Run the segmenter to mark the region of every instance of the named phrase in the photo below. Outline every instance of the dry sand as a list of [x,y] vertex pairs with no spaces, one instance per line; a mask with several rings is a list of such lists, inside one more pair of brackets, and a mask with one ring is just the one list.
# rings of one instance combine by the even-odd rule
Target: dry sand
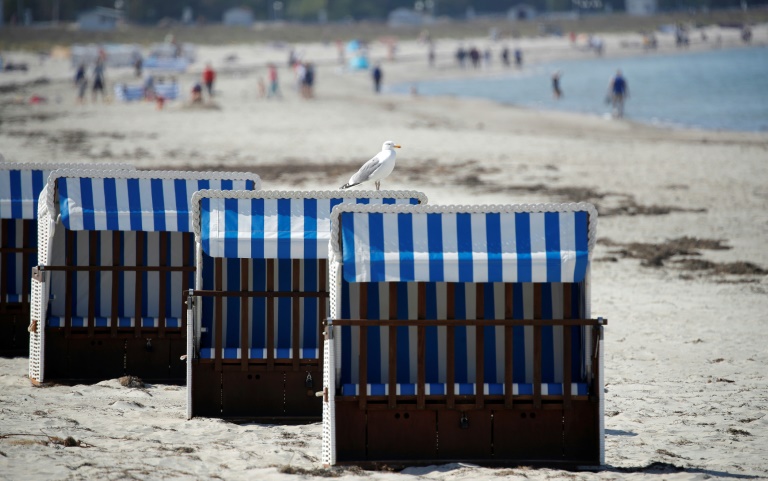
[[[601,213],[592,273],[592,311],[611,320],[606,333],[606,468],[595,474],[542,469],[490,469],[454,464],[395,472],[350,470],[315,473],[341,475],[346,479],[415,479],[464,480],[507,476],[539,480],[553,478],[652,479],[768,478],[768,275],[768,134],[670,130],[595,117],[531,111],[478,100],[372,95],[368,73],[342,73],[335,65],[335,47],[311,44],[298,50],[319,63],[316,99],[299,100],[285,69],[281,69],[284,101],[268,101],[257,97],[256,78],[269,58],[283,62],[287,52],[262,46],[202,47],[199,56],[219,69],[217,109],[190,108],[170,102],[162,112],[147,103],[75,106],[69,65],[53,59],[27,73],[0,77],[0,150],[9,161],[131,161],[139,168],[246,169],[260,173],[267,189],[335,189],[388,138],[402,144],[396,171],[383,187],[423,190],[433,203],[508,203],[592,201]],[[0,479],[149,479],[164,478],[291,479],[319,468],[321,426],[237,425],[213,419],[184,420],[185,387],[159,385],[128,389],[112,379],[95,385],[32,387],[26,377],[27,359],[0,359]],[[401,57],[419,56],[420,60],[383,63],[387,82],[456,75],[448,57],[456,42],[441,41],[437,69],[426,68],[424,48],[414,43],[401,45]],[[569,47],[564,39],[521,39],[528,62],[592,55]],[[638,54],[618,45],[638,41],[637,36],[607,36],[607,55]],[[50,100],[42,105],[14,104],[36,93]],[[19,88],[6,86],[45,76],[51,82]],[[109,70],[109,81],[131,78],[129,70]],[[755,42],[768,42],[766,27],[755,28]],[[736,31],[721,31],[725,44],[736,42]],[[671,50],[672,38],[661,36],[662,51]],[[239,61],[226,65],[223,59],[234,52]],[[382,57],[385,49],[375,45],[373,57]],[[186,92],[194,76],[181,77]]]

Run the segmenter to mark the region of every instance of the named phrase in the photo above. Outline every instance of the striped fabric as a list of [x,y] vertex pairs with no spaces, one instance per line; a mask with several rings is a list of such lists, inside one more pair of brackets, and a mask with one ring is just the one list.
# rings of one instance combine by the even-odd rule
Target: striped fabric
[[[122,101],[137,101],[145,99],[145,89],[143,85],[137,85],[117,84],[114,88],[114,94],[116,99]],[[180,93],[180,88],[178,83],[162,83],[154,86],[154,92],[156,96],[161,97],[167,100],[174,100],[178,98]]]
[[37,219],[37,204],[39,195],[44,187],[51,170],[33,169],[0,169],[0,219]]
[[[92,273],[81,271],[69,275],[74,276],[70,293],[66,292],[66,272],[52,270],[50,280],[50,291],[52,295],[48,310],[48,326],[63,328],[67,297],[72,298],[72,327],[85,327],[89,312],[91,278],[94,282],[96,327],[110,327],[113,304],[117,303],[118,327],[132,327],[136,315],[136,287],[140,284],[142,325],[157,324],[161,305],[159,288],[160,282],[160,272],[122,272],[96,271]],[[168,240],[165,255],[168,266],[194,266],[194,241],[190,233],[173,232],[169,233],[151,232],[73,231],[69,237],[64,229],[56,229],[52,240],[51,265],[66,265],[66,254],[70,246],[74,247],[69,265],[130,266],[143,265],[160,266],[161,247],[161,236],[167,236]],[[165,299],[164,312],[167,327],[181,327],[182,309],[182,286],[183,276],[187,276],[187,286],[194,286],[194,272],[176,272],[165,274]],[[112,299],[112,281],[114,275],[118,276],[118,299]],[[138,243],[143,247],[143,257],[137,258]],[[188,257],[184,259],[183,255],[185,242],[187,246]]]
[[[564,395],[564,385],[560,383],[543,383],[540,388],[543,396],[556,395]],[[366,393],[370,396],[384,396],[389,394],[389,384],[367,384]],[[427,383],[425,387],[425,395],[447,395],[447,384],[440,383]],[[454,391],[455,395],[475,395],[476,383],[454,383]],[[484,395],[505,395],[505,388],[503,383],[484,383]],[[418,395],[418,384],[403,384],[397,383],[396,388],[396,395]],[[513,395],[533,395],[533,384],[527,383],[513,383]],[[347,396],[356,396],[360,394],[360,384],[343,384],[340,395]],[[588,383],[571,383],[571,395],[588,396]]]
[[[88,317],[74,316],[70,319],[72,328],[84,328],[88,327]],[[157,328],[160,324],[159,318],[141,317],[141,328]],[[136,319],[121,316],[117,318],[118,324],[118,328],[134,328]],[[65,317],[54,316],[49,318],[48,323],[48,327],[60,328],[65,327]],[[94,327],[99,328],[107,328],[111,327],[111,318],[103,317],[94,317]],[[181,318],[165,318],[165,326],[170,329],[181,328]]]
[[71,230],[169,231],[192,232],[190,219],[190,200],[193,193],[198,190],[213,188],[227,190],[252,190],[258,187],[254,180],[159,178],[61,177],[57,179],[61,217],[64,226]]
[[[29,282],[32,267],[37,265],[37,256],[35,252],[24,253],[8,252],[0,252],[0,304],[6,303],[21,303],[22,301],[24,283],[27,282],[27,293],[29,293]],[[16,218],[14,219],[0,219],[0,237],[3,248],[35,248],[37,244],[37,220]],[[27,262],[27,272],[23,270],[25,258]],[[26,244],[24,241],[26,236]]]
[[50,173],[55,170],[62,168],[103,169],[132,170],[133,167],[121,164],[28,164],[0,163],[0,219],[37,219],[38,199],[40,194],[45,186]]
[[[248,299],[248,358],[253,359],[267,359],[267,303],[274,303],[274,359],[288,359],[293,356],[292,346],[293,332],[293,300],[288,297],[270,299],[256,297]],[[251,291],[267,291],[267,273],[270,269],[274,274],[271,282],[274,291],[291,292],[297,280],[299,292],[319,292],[321,284],[319,262],[326,262],[315,259],[247,259],[248,283],[245,289]],[[300,359],[318,359],[321,345],[320,320],[327,318],[329,301],[325,300],[325,312],[320,312],[321,303],[319,297],[308,297],[298,300],[299,318]],[[232,296],[222,300],[222,359],[239,359],[241,332],[241,298]],[[202,297],[202,331],[200,337],[201,358],[215,358],[215,303],[212,297]],[[241,259],[222,259],[222,283],[221,290],[234,292],[241,290]],[[202,275],[204,290],[212,290],[216,288],[214,280],[215,259],[203,253]],[[297,264],[298,280],[292,275]]]
[[589,212],[585,210],[561,212],[430,212],[423,209],[415,209],[399,212],[367,211],[363,212],[341,211],[340,218],[344,279],[351,282],[409,281],[444,282],[581,282],[586,274],[589,256]]
[[[448,295],[448,283],[426,283],[426,319],[447,319],[450,308],[455,319],[574,319],[584,317],[585,287],[582,283],[549,283],[545,284],[517,283],[511,285],[511,299],[507,298],[509,291],[503,283],[482,284],[482,306],[477,305],[477,285],[472,283],[454,284],[453,296]],[[396,283],[396,312],[390,312],[390,283],[367,283],[366,304],[360,307],[360,283],[343,282],[341,286],[341,319],[391,319],[406,320],[418,318],[418,283]],[[483,378],[486,383],[503,383],[505,374],[504,355],[504,326],[456,326],[455,331],[454,361],[455,382],[461,384],[476,382],[476,329],[483,329],[484,370]],[[542,383],[563,383],[563,329],[571,329],[571,380],[576,383],[585,381],[582,327],[542,326]],[[359,327],[341,326],[336,333],[337,379],[338,385],[353,384],[359,381]],[[367,381],[372,384],[386,383],[389,378],[389,327],[369,326],[367,330]],[[447,380],[447,326],[431,326],[426,328],[425,374],[427,383],[445,384]],[[512,328],[513,357],[513,383],[532,384],[534,379],[534,338],[532,326],[516,326]],[[396,328],[397,360],[397,383],[416,384],[418,375],[417,352],[417,326],[401,326]]]
[[203,251],[213,257],[242,258],[313,259],[328,259],[328,243],[330,236],[330,217],[333,207],[340,204],[398,204],[415,205],[421,203],[419,198],[366,198],[343,197],[335,198],[254,198],[242,199],[203,198],[201,202],[201,240]]

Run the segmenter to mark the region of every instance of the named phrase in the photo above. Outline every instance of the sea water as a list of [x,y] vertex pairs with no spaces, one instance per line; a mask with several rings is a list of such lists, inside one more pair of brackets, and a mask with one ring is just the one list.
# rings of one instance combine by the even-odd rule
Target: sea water
[[[613,109],[606,101],[610,78],[620,69],[628,83],[630,95],[625,104],[625,118],[646,123],[668,126],[701,128],[715,130],[768,131],[768,47],[745,48],[666,54],[650,53],[635,57],[616,59],[601,58],[574,60],[527,66],[520,73],[513,68],[499,76],[479,78],[426,81],[416,85],[420,95],[447,95],[486,98],[504,103],[541,109],[570,111],[609,117]],[[560,99],[554,99],[552,89],[552,73],[561,71],[560,87],[563,94]],[[414,84],[395,85],[391,90],[397,93],[408,93]]]

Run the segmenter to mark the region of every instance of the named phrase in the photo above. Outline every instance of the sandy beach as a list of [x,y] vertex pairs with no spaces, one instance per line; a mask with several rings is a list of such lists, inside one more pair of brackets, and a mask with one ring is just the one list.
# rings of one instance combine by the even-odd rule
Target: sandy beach
[[[373,94],[369,72],[347,73],[338,67],[336,45],[308,44],[295,50],[318,66],[315,99],[300,99],[285,63],[288,51],[263,45],[199,46],[199,61],[179,79],[186,95],[207,61],[219,71],[214,102],[203,107],[169,101],[161,111],[149,103],[77,103],[68,60],[51,58],[41,64],[33,55],[14,54],[30,62],[30,72],[0,76],[0,152],[8,162],[129,162],[140,168],[253,171],[261,176],[265,190],[336,189],[389,138],[403,145],[394,174],[383,182],[383,188],[425,191],[431,203],[492,204],[589,201],[599,208],[598,242],[592,265],[592,313],[609,319],[606,335],[606,465],[596,472],[572,472],[522,467],[499,469],[453,464],[403,470],[320,469],[321,425],[238,425],[215,419],[185,419],[186,389],[179,386],[124,387],[115,379],[92,385],[32,387],[27,377],[27,359],[0,359],[0,479],[295,479],[317,475],[369,480],[572,479],[768,479],[768,250],[768,134],[664,129],[624,120],[523,109],[480,100]],[[437,68],[428,68],[425,47],[414,42],[401,42],[398,61],[385,61],[385,47],[374,44],[371,57],[382,60],[385,85],[437,77],[499,75],[503,68],[463,73],[452,66],[456,41],[440,40]],[[595,54],[572,47],[566,38],[537,38],[508,42],[525,49],[527,62],[591,57]],[[283,100],[259,99],[256,81],[269,61],[279,62]],[[643,55],[634,45],[639,35],[605,35],[607,56]],[[108,69],[107,82],[132,81],[131,69]],[[720,33],[724,45],[738,44],[738,30],[708,31],[709,39]],[[753,29],[755,44],[768,44],[768,26]],[[674,52],[672,36],[659,36],[660,52]],[[31,95],[44,96],[49,101],[31,106]],[[696,42],[691,49],[711,48]]]

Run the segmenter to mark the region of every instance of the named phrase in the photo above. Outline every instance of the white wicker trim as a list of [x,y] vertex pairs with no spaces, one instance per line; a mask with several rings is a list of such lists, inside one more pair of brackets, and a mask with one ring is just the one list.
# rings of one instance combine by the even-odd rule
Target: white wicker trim
[[134,171],[135,167],[129,164],[112,163],[96,163],[92,164],[86,163],[63,163],[25,162],[2,162],[2,156],[0,156],[0,170],[52,170],[67,169],[90,170],[123,170]]
[[346,198],[354,199],[363,198],[377,199],[382,198],[393,198],[397,199],[412,198],[418,199],[421,204],[426,204],[429,200],[424,193],[416,191],[400,191],[390,190],[378,191],[372,190],[350,191],[329,190],[325,191],[279,191],[261,190],[253,191],[233,190],[227,191],[223,190],[205,189],[194,193],[191,202],[191,213],[193,229],[196,241],[200,241],[201,232],[200,219],[200,203],[203,198],[253,199],[313,199]]
[[250,180],[254,181],[256,191],[261,188],[261,180],[258,174],[238,172],[186,171],[169,171],[153,170],[143,171],[76,169],[61,169],[51,172],[47,182],[48,194],[46,201],[52,214],[57,211],[53,208],[55,199],[55,184],[57,179],[66,177],[107,178],[119,178],[142,179],[148,178],[165,179],[177,179],[200,180],[212,179],[221,180]]
[[[32,381],[44,382],[44,356],[45,334],[45,320],[48,306],[50,273],[46,272],[43,277],[44,281],[31,280],[30,328],[31,330],[33,318],[37,320],[37,325],[34,331],[30,332],[29,377]],[[39,197],[38,224],[38,265],[47,265],[51,253],[53,232],[55,228],[54,220],[48,214],[48,206],[42,200],[46,198],[45,186]]]
[[[188,420],[192,418],[193,412],[193,402],[192,391],[193,387],[192,376],[192,364],[194,337],[194,330],[193,325],[196,318],[194,314],[194,307],[191,305],[187,305],[187,346],[186,353],[187,357],[186,366],[186,375],[187,407],[186,412]],[[183,295],[185,299],[189,300],[186,291]]]
[[585,211],[589,214],[588,243],[590,261],[595,243],[598,213],[594,206],[589,203],[540,203],[538,204],[481,205],[379,205],[357,204],[344,204],[335,206],[331,214],[331,220],[330,255],[336,254],[341,259],[340,231],[339,217],[342,212],[396,213],[400,212],[415,213],[511,213],[526,212],[530,213],[551,212],[568,212]]

